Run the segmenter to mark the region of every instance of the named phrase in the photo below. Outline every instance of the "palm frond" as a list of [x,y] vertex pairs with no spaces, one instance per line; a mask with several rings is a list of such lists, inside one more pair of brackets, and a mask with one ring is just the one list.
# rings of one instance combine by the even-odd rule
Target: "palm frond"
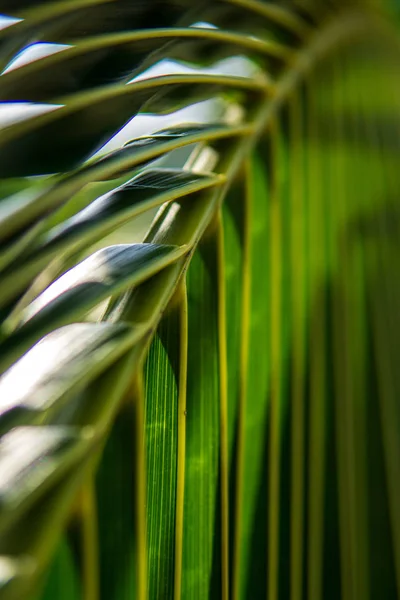
[[[400,83],[397,71],[400,44],[391,9],[367,0],[289,0],[284,3],[260,0],[213,0],[194,5],[188,0],[46,0],[0,0],[0,10],[13,18],[0,20],[0,422],[0,599],[97,599],[286,598],[293,600],[397,598],[400,594],[399,426],[397,354],[399,327],[397,281],[400,172],[398,168]],[[149,228],[145,237],[138,232],[144,218]]]

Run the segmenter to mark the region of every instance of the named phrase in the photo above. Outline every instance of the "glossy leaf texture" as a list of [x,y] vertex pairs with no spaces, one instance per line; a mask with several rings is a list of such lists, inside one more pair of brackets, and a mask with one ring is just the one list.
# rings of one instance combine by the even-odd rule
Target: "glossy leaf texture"
[[0,193],[0,600],[129,600],[249,600],[394,599],[400,597],[400,426],[398,356],[400,330],[398,269],[399,257],[400,39],[392,3],[369,0],[217,0],[194,3],[189,0],[0,0]]

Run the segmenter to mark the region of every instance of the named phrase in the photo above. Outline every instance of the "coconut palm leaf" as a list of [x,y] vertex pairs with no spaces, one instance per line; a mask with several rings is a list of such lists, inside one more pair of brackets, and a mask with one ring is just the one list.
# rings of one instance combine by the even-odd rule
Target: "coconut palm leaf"
[[394,599],[400,596],[400,441],[399,379],[396,366],[399,344],[399,234],[400,46],[395,3],[366,0],[270,0],[147,0],[0,0],[0,223],[0,600],[193,599]]

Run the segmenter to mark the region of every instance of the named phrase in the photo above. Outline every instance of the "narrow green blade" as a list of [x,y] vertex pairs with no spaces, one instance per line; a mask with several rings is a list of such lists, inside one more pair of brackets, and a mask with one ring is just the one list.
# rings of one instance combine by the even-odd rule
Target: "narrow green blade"
[[187,394],[185,480],[182,579],[182,596],[186,598],[221,598],[221,567],[220,448],[220,402],[218,348],[218,307],[215,293],[218,283],[216,268],[216,241],[213,235],[202,242],[190,265],[187,277],[189,318]]
[[179,307],[170,310],[161,322],[149,352],[145,369],[146,392],[145,413],[145,429],[147,472],[147,529],[148,551],[148,587],[150,600],[173,598],[174,590],[175,522],[177,474],[178,428],[177,430],[180,363]]
[[262,145],[246,165],[245,178],[245,194],[242,200],[244,216],[239,223],[242,244],[241,285],[236,292],[242,297],[240,322],[241,336],[241,346],[239,360],[239,411],[236,474],[235,539],[233,574],[233,593],[235,599],[266,593],[266,577],[254,576],[258,572],[265,573],[266,565],[266,534],[267,530],[266,511],[267,455],[269,388],[269,338],[270,290],[269,273],[270,253],[266,241],[269,235],[270,189],[264,165],[268,158],[266,145]]

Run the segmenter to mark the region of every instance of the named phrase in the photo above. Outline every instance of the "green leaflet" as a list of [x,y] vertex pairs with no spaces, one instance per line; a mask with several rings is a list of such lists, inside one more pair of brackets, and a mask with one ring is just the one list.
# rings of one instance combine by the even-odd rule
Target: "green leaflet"
[[8,370],[0,379],[0,390],[1,396],[0,415],[1,431],[4,432],[19,424],[27,424],[41,422],[58,411],[74,389],[87,383],[128,350],[137,341],[143,337],[146,329],[139,326],[132,328],[125,325],[113,325],[104,323],[100,325],[76,323],[50,333],[37,344]]
[[[331,349],[333,331],[330,325],[328,308],[333,285],[332,280],[333,257],[328,244],[336,238],[336,224],[332,211],[338,199],[333,188],[334,176],[331,169],[332,157],[329,152],[322,155],[320,150],[319,101],[311,86],[307,86],[303,100],[306,106],[303,140],[307,173],[306,187],[308,191],[307,214],[307,225],[309,233],[307,259],[309,276],[307,293],[308,297],[308,332],[309,346],[307,353],[309,376],[309,390],[305,408],[305,455],[307,462],[305,472],[306,517],[304,531],[307,554],[307,568],[303,580],[303,595],[307,593],[314,598],[318,598],[323,594],[333,597],[340,593],[342,574],[339,563],[339,542],[337,456],[336,451],[335,403],[333,384],[334,376]],[[319,71],[311,80],[323,95],[324,86],[318,80]],[[318,177],[314,176],[314,165],[318,168]]]
[[[46,458],[37,464],[31,473],[27,470],[19,480],[16,490],[24,502],[21,506],[25,511],[25,505],[34,502],[28,513],[13,526],[9,517],[7,525],[11,530],[7,535],[2,537],[1,551],[7,550],[14,554],[22,554],[27,547],[33,560],[30,576],[32,584],[36,587],[40,584],[44,568],[51,558],[62,527],[71,510],[71,506],[83,481],[97,463],[103,443],[104,434],[108,431],[118,409],[122,395],[125,393],[132,376],[132,354],[127,354],[89,386],[83,394],[70,398],[70,403],[58,412],[52,420],[58,424],[54,427],[17,428],[13,430],[17,435],[20,430],[22,435],[25,428],[46,441],[52,432],[81,431],[82,441],[86,439],[85,452],[81,457],[79,470],[68,470],[68,463],[62,455]],[[42,488],[52,486],[52,491],[38,503],[34,501],[41,488],[36,486],[36,495],[30,494],[24,497],[24,488],[31,486],[34,477],[43,479]],[[90,595],[89,590],[96,589],[96,581],[89,581],[97,576],[95,571],[87,572],[87,556],[83,561],[83,578],[85,593]],[[83,443],[78,444],[71,439],[69,453],[73,459],[76,455]],[[35,457],[29,454],[29,443],[26,447],[27,460],[34,461]],[[93,542],[89,542],[86,552],[93,551]],[[64,473],[62,480],[58,484],[56,477]],[[84,512],[79,511],[84,524],[85,518]],[[64,427],[66,420],[74,426]],[[38,451],[43,452],[43,444],[38,446]],[[87,453],[88,441],[91,452]],[[92,535],[96,535],[92,525]],[[22,462],[19,468],[24,468]],[[137,491],[133,496],[138,497]],[[98,432],[93,436],[94,431]]]
[[[86,509],[86,518],[92,517],[91,530],[87,532],[88,539],[83,550],[88,568],[86,575],[86,594],[90,597],[103,597],[130,598],[135,591],[137,598],[144,598],[146,593],[145,572],[146,568],[144,538],[145,526],[144,518],[145,496],[144,484],[145,472],[143,453],[143,419],[142,406],[144,399],[139,375],[140,361],[134,351],[125,355],[107,371],[94,381],[77,400],[72,420],[81,427],[96,424],[106,443],[96,474],[95,493],[90,491],[89,504]],[[110,529],[110,517],[119,506],[118,515]],[[59,418],[63,420],[72,418],[66,408]],[[83,519],[81,527],[86,527]],[[99,397],[99,388],[103,393]],[[85,518],[84,510],[81,519]]]
[[[27,510],[26,505],[34,502],[46,491],[46,487],[60,480],[62,476],[88,452],[90,436],[82,434],[72,428],[54,427],[17,427],[3,436],[0,443],[0,461],[3,474],[0,491],[0,530],[3,536],[14,523]],[[19,462],[15,457],[19,455]]]
[[[116,541],[122,553],[127,552],[126,548],[130,548],[129,553],[136,565],[137,584],[135,587],[138,597],[145,599],[147,592],[154,598],[158,593],[170,597],[173,593],[174,585],[173,578],[175,543],[174,523],[175,503],[171,504],[171,497],[175,498],[175,474],[176,456],[164,457],[162,463],[154,462],[154,457],[161,458],[160,450],[164,444],[176,449],[176,435],[177,415],[170,401],[175,396],[177,372],[173,372],[170,362],[176,367],[176,338],[171,338],[167,345],[169,356],[156,341],[148,361],[157,360],[166,379],[172,385],[163,388],[163,393],[159,396],[153,395],[152,378],[147,380],[146,401],[143,391],[135,397],[135,426],[138,437],[136,447],[135,493],[134,494],[136,519],[135,532],[125,529],[120,542]],[[156,326],[170,298],[174,288],[174,283],[179,276],[182,264],[177,263],[137,289],[133,294],[124,296],[120,303],[115,305],[109,314],[109,319],[122,318],[135,322],[149,319],[150,315],[154,315],[149,322],[149,327]],[[117,586],[119,597],[124,597],[132,592],[132,572],[121,570],[121,563],[119,560],[115,569],[106,569],[107,590],[113,589]],[[169,515],[172,522],[165,522],[165,527],[157,528],[149,521],[146,529],[146,520],[150,517],[155,518],[151,510],[156,510],[158,514]],[[131,436],[120,433],[111,443],[119,447],[131,443]],[[116,544],[106,547],[104,559],[108,563],[116,558],[113,552]],[[147,344],[140,344],[137,349],[137,361],[142,360]],[[175,318],[168,317],[159,330],[164,331],[165,323],[177,323]],[[163,501],[151,505],[146,499],[155,496]],[[147,463],[145,462],[144,445],[146,439],[148,448]],[[159,405],[160,396],[165,403],[164,407]],[[108,480],[104,478],[104,487],[108,489]],[[104,521],[104,528],[108,530],[108,520]],[[132,463],[126,463],[126,468],[132,468]],[[109,462],[109,468],[113,470],[113,462]],[[124,559],[122,565],[129,567]],[[124,487],[119,490],[124,495]],[[167,471],[167,464],[171,470]]]
[[[213,204],[213,198],[199,197],[191,206],[189,211],[189,205],[183,204],[178,212],[176,209],[177,203],[166,209],[161,215],[148,236],[148,240],[168,242],[168,235],[170,235],[170,231],[175,231],[182,243],[186,243],[190,245],[196,240],[199,230],[204,227],[210,214],[210,208]],[[151,312],[151,307],[146,299],[156,300],[155,292],[157,292],[159,298],[162,299],[161,290],[164,288],[166,294],[170,297],[171,291],[171,284],[179,275],[184,264],[183,262],[181,265],[177,264],[178,270],[174,270],[166,271],[151,281],[140,288],[130,296],[125,304],[123,302],[121,306],[122,313],[126,318],[133,319],[134,322],[143,318],[149,319]],[[163,561],[167,561],[167,556],[162,557],[159,552],[155,554],[157,548],[164,548],[165,553],[169,552],[170,557],[173,550],[173,544],[170,538],[171,532],[169,528],[159,530],[153,526],[149,531],[150,538],[149,557],[149,570],[150,592],[152,592],[154,585],[161,586],[161,588],[157,588],[158,593],[172,593],[171,579],[169,585],[169,589],[163,586],[168,586],[168,582],[164,579],[161,581],[152,581],[151,576],[152,572],[160,573],[159,569],[167,569],[167,564]],[[179,576],[185,572],[185,562],[186,528],[185,529],[186,518],[183,521],[183,532],[179,534],[179,527],[177,524],[177,537],[184,536],[180,544],[182,548],[182,557],[178,556],[176,560],[182,560],[182,571],[177,567]],[[185,472],[181,476],[185,478],[179,484],[184,494],[184,503],[182,507],[185,515],[186,514],[187,490],[187,453],[184,455],[180,454],[179,460],[185,460]],[[154,416],[154,412],[150,412],[150,404],[148,404],[148,410],[146,420],[146,426],[149,435],[154,427],[153,419],[159,415]],[[152,477],[149,489],[152,496],[162,493],[162,489],[159,488],[161,481],[157,484]],[[152,457],[154,452],[159,452],[156,445],[157,439],[149,438],[148,449]],[[210,540],[206,539],[204,545],[205,552],[212,552],[208,546]],[[183,594],[186,588],[187,583],[182,579],[180,583]],[[170,505],[167,498],[165,500],[165,510],[170,510]],[[156,502],[155,509],[160,512],[160,506]],[[118,304],[114,310],[114,315],[118,314]],[[161,429],[159,435],[163,440],[163,433]],[[219,590],[218,575],[216,584]],[[193,213],[197,214],[197,218],[193,218]],[[169,230],[164,226],[168,222]],[[164,575],[168,576],[168,569]],[[153,472],[150,468],[148,474]],[[186,422],[187,415],[183,418]],[[169,419],[174,417],[170,414]],[[170,437],[169,443],[173,442]],[[159,314],[155,313],[157,319]],[[170,486],[170,491],[174,488]],[[171,576],[171,571],[169,571],[169,576]],[[169,370],[172,368],[167,366]]]
[[90,176],[88,180],[112,178],[124,172],[169,152],[198,142],[216,143],[227,138],[243,135],[249,132],[249,126],[243,125],[229,126],[216,122],[207,124],[187,124],[164,129],[149,135],[130,140],[120,149],[111,152],[94,160],[77,172],[76,176],[83,175]]
[[[353,333],[352,328],[357,326],[358,316],[352,324],[350,318],[350,306],[348,300],[346,287],[351,285],[355,299],[358,295],[358,286],[363,283],[359,273],[354,273],[355,279],[350,282],[349,273],[351,259],[347,258],[346,220],[363,212],[362,197],[354,193],[354,200],[350,202],[351,186],[349,175],[349,158],[351,151],[346,147],[343,123],[337,115],[338,143],[332,154],[331,166],[337,200],[332,210],[334,226],[332,240],[334,247],[333,259],[336,270],[332,285],[331,297],[333,320],[334,379],[336,386],[335,403],[338,486],[339,530],[342,594],[346,596],[361,593],[364,597],[369,597],[368,580],[366,574],[368,562],[367,556],[368,548],[365,544],[359,545],[359,523],[366,518],[365,503],[357,488],[357,480],[363,469],[362,463],[358,462],[357,451],[354,443],[355,423],[353,419],[354,404],[357,400],[357,393],[354,384],[357,373],[352,373],[355,366],[351,348]],[[340,82],[332,98],[334,106],[345,93],[345,87],[342,66],[344,56],[340,55],[338,62],[332,69],[332,83]],[[363,307],[361,302],[356,311],[362,314]],[[350,480],[350,473],[354,470],[354,481]],[[357,360],[363,361],[362,350]],[[357,331],[357,335],[362,335],[362,331]]]
[[[357,59],[344,54],[339,69],[334,72],[343,82],[338,91],[336,102],[341,98],[347,103],[356,103],[364,117],[362,127],[356,120],[352,122],[352,137],[366,135],[365,156],[371,166],[370,187],[363,181],[364,194],[360,194],[358,215],[354,216],[345,230],[339,259],[346,260],[346,266],[343,270],[343,305],[349,349],[348,353],[351,372],[344,371],[347,403],[344,421],[348,435],[344,451],[348,453],[355,476],[351,486],[343,486],[341,490],[342,498],[347,496],[352,511],[349,545],[354,572],[351,578],[347,572],[345,583],[373,598],[380,584],[377,571],[368,571],[371,564],[379,564],[385,577],[381,584],[387,597],[395,596],[395,587],[399,588],[398,531],[397,512],[393,512],[393,493],[396,485],[391,462],[399,453],[398,445],[389,447],[393,438],[388,427],[388,407],[394,407],[392,400],[396,377],[389,354],[394,351],[392,335],[396,336],[397,320],[394,316],[392,301],[397,297],[397,285],[387,269],[398,257],[396,205],[393,193],[399,182],[398,169],[393,170],[392,156],[384,146],[384,133],[378,125],[379,117],[372,116],[372,111],[381,105],[381,95],[378,89],[383,89],[385,77],[383,72],[378,75],[381,85],[375,88],[375,77],[369,66],[365,69],[372,94],[368,101],[349,85],[351,74],[359,67]],[[355,190],[350,167],[345,174],[344,185],[349,192]],[[376,480],[382,487],[380,498],[370,487],[367,495],[364,490]],[[392,348],[387,355],[382,346],[383,332],[387,332],[386,349]],[[377,417],[377,410],[380,415],[380,426],[373,428],[373,419]],[[386,478],[381,475],[382,459],[386,462]],[[369,369],[367,383],[362,376],[363,370]],[[392,411],[393,427],[397,427],[396,413]],[[380,530],[376,526],[378,514],[382,520]],[[345,128],[342,120],[337,126],[342,133]],[[376,155],[377,143],[381,149],[380,158]],[[375,350],[368,352],[370,339]],[[370,535],[370,543],[366,543],[366,530]],[[393,97],[393,108],[398,105],[397,98]],[[392,336],[386,327],[391,322]],[[382,387],[384,369],[386,382]],[[388,280],[382,285],[382,276]],[[382,369],[384,359],[387,366]],[[383,548],[379,554],[377,546]]]
[[[28,176],[57,172],[75,168],[108,141],[114,133],[122,127],[145,106],[152,111],[159,111],[164,114],[208,97],[210,93],[234,92],[254,98],[258,98],[269,91],[270,87],[267,81],[223,75],[214,75],[184,74],[149,78],[126,85],[106,86],[94,91],[81,92],[75,95],[73,102],[68,98],[58,98],[55,109],[43,115],[3,128],[0,143],[1,154],[0,161],[0,177]],[[79,124],[86,121],[90,126],[80,130]],[[32,147],[33,140],[41,141]]]
[[23,260],[19,261],[20,269],[11,265],[4,271],[0,283],[5,288],[0,304],[4,305],[14,299],[21,290],[32,282],[33,278],[45,268],[50,260],[58,256],[60,251],[65,249],[64,260],[69,255],[82,251],[101,236],[111,232],[118,226],[129,221],[136,215],[170,200],[194,193],[221,183],[220,178],[186,174],[179,171],[158,169],[138,176],[135,180],[118,190],[110,192],[70,219],[70,221],[49,232],[47,240]]
[[233,460],[235,452],[240,371],[241,321],[241,306],[242,300],[241,295],[243,259],[243,238],[244,210],[245,204],[243,200],[245,191],[240,178],[229,192],[223,206],[222,214],[223,218],[224,249],[225,293],[226,298],[225,307],[225,316],[227,332],[227,349],[228,379],[227,383],[228,401],[228,447],[231,460]]
[[162,599],[173,598],[174,588],[176,505],[178,434],[178,401],[180,368],[179,305],[164,317],[150,348],[145,369],[146,391],[145,414],[146,463],[147,483],[147,533],[148,555],[148,579],[149,599]]
[[[267,468],[266,441],[268,437],[267,422],[269,355],[269,277],[269,250],[265,240],[269,237],[269,192],[264,165],[268,157],[265,153],[265,146],[261,146],[247,166],[245,174],[245,194],[242,199],[244,216],[241,222],[243,246],[242,281],[242,306],[240,319],[241,335],[241,344],[239,360],[240,386],[240,396],[236,469],[235,512],[233,587],[234,598],[244,597],[248,593],[262,593],[267,581],[253,575],[260,570],[265,573],[266,565],[265,556],[267,527],[265,518],[266,514],[262,507],[267,474],[262,470]],[[262,561],[264,556],[264,563],[260,565],[257,561]]]
[[[21,513],[18,522],[13,525],[7,533],[3,533],[1,541],[2,553],[7,552],[11,555],[18,556],[22,559],[28,555],[29,559],[27,564],[26,579],[21,581],[22,595],[34,596],[41,582],[44,567],[49,563],[68,515],[78,486],[87,472],[88,462],[86,458],[80,461],[80,471],[64,471],[64,478],[53,486],[47,487],[47,494],[40,498],[40,503],[34,503],[28,512]],[[42,457],[42,466],[36,466],[34,476],[46,472],[46,464],[50,465],[45,454]],[[29,481],[29,474],[25,479],[23,473],[19,487],[19,492]],[[52,436],[50,428],[47,433],[38,431],[37,434]],[[29,447],[25,447],[25,452],[29,451]],[[51,468],[49,475],[53,473]],[[56,465],[57,456],[54,461]],[[16,584],[21,583],[17,580]],[[58,428],[62,430],[66,428]]]
[[[130,30],[133,21],[138,29],[148,18],[151,13],[151,6],[120,0],[117,10],[113,0],[77,0],[72,3],[66,3],[50,0],[39,3],[35,0],[19,5],[17,10],[14,2],[4,2],[1,9],[23,19],[11,27],[0,31],[0,57],[2,66],[6,66],[13,57],[33,39],[38,39],[41,32],[43,39],[58,43],[68,43],[71,39],[84,38],[91,35],[104,33]],[[169,11],[165,14],[160,11],[152,13],[153,26],[171,26],[179,16],[175,7],[171,6]]]
[[201,242],[198,252],[194,257],[189,268],[187,280],[188,292],[188,348],[186,440],[183,542],[182,575],[182,598],[221,598],[221,525],[220,432],[220,400],[218,344],[218,317],[217,298],[214,292],[217,286],[216,259],[216,242],[215,235],[209,234],[208,238]]
[[[290,501],[285,505],[290,517],[290,584],[286,587],[294,600],[303,598],[305,573],[304,568],[305,562],[304,557],[306,518],[306,485],[308,429],[307,423],[309,396],[307,388],[307,358],[308,338],[308,319],[307,311],[309,272],[309,230],[310,226],[308,209],[310,205],[310,190],[307,178],[303,176],[309,166],[304,140],[305,123],[302,117],[303,112],[304,90],[302,89],[292,97],[287,114],[288,123],[287,144],[287,175],[289,184],[290,228],[288,235],[290,239],[289,267],[290,271],[290,310],[292,317],[290,372],[291,381],[288,391],[288,399],[290,419],[287,425],[289,430],[286,435],[290,438],[290,484],[286,483],[286,497],[290,489]],[[322,380],[324,373],[319,361],[315,367]],[[314,555],[309,565],[311,570],[317,559]],[[316,354],[317,358],[320,354],[318,348]],[[316,424],[322,429],[321,423]],[[319,328],[323,331],[320,323]]]
[[[377,141],[381,135],[372,116],[372,105],[380,100],[375,81],[367,98],[352,87],[350,73],[359,72],[361,62],[369,59],[361,54],[352,59],[346,54],[325,70],[325,79],[316,95],[309,90],[308,103],[312,116],[309,120],[311,139],[328,144],[327,151],[321,156],[320,146],[315,144],[311,157],[314,170],[318,166],[329,189],[325,197],[326,217],[325,236],[321,236],[321,216],[312,207],[321,206],[319,189],[321,178],[313,190],[311,211],[314,244],[321,248],[321,252],[310,262],[316,283],[329,274],[328,284],[319,296],[325,303],[318,309],[318,289],[314,287],[315,325],[310,333],[328,357],[323,406],[317,388],[310,414],[313,432],[310,442],[310,533],[309,568],[311,593],[318,598],[318,587],[323,585],[324,596],[335,598],[339,592],[345,597],[374,597],[379,587],[377,571],[370,571],[372,564],[386,571],[384,587],[389,598],[394,592],[394,564],[385,513],[388,501],[382,469],[382,433],[379,425],[375,427],[379,412],[376,388],[377,373],[372,357],[371,338],[366,281],[369,271],[369,260],[374,254],[366,222],[379,221],[378,213],[391,203],[388,182],[394,183],[396,176],[392,170],[392,158],[385,146],[381,146],[385,168],[377,157]],[[325,114],[326,73],[332,87],[335,119],[328,128],[316,127],[315,112]],[[312,357],[311,376],[315,381],[321,378],[322,352],[315,347]],[[385,237],[376,235],[376,247],[385,247]],[[341,566],[338,563],[338,536],[340,543]],[[328,327],[323,315],[330,308]],[[326,330],[322,330],[316,319],[325,324]],[[365,164],[369,165],[368,178],[365,177]],[[343,111],[343,105],[352,107],[350,112]],[[316,461],[320,447],[324,454]],[[381,493],[376,495],[375,485],[379,486]],[[375,527],[381,518],[381,530]],[[327,347],[327,343],[332,345],[332,355]],[[321,560],[321,544],[325,551]],[[336,524],[338,511],[340,528]]]
[[[15,233],[37,218],[45,216],[48,211],[54,211],[70,200],[92,182],[106,180],[106,193],[115,191],[118,199],[118,192],[124,189],[122,185],[118,187],[114,186],[112,181],[107,181],[131,172],[133,168],[142,165],[163,154],[182,146],[207,141],[216,142],[249,133],[249,127],[245,125],[236,127],[225,127],[221,125],[213,125],[209,127],[187,128],[183,130],[163,132],[131,141],[125,148],[106,155],[61,178],[57,176],[46,181],[40,185],[4,198],[0,205],[0,226],[1,238],[7,240]],[[83,195],[87,203],[91,200],[96,200],[96,187]],[[71,222],[66,219],[64,225],[67,229]],[[206,177],[198,177],[199,181],[206,182]],[[127,184],[127,192],[130,187],[126,179],[121,184]],[[78,209],[85,208],[78,204]],[[138,180],[142,180],[142,174]],[[148,178],[149,174],[144,175]]]
[[88,7],[92,6],[98,10],[101,4],[109,2],[109,0],[80,0],[72,4],[65,4],[50,1],[45,7],[41,6],[33,6],[30,11],[23,10],[25,6],[21,6],[22,12],[20,17],[17,6],[17,13],[14,12],[16,8],[14,4],[5,2],[1,9],[6,13],[10,12],[21,19],[10,27],[1,30],[0,35],[0,63],[1,67],[5,67],[12,58],[16,54],[41,32],[46,33],[50,38],[52,33],[59,34],[76,19],[78,21],[87,11]]
[[[21,99],[39,102],[93,88],[121,80],[130,80],[144,70],[150,54],[159,49],[162,41],[169,46],[167,56],[170,59],[190,61],[196,64],[211,64],[239,50],[254,55],[268,56],[280,61],[289,59],[290,55],[287,47],[273,42],[252,39],[247,36],[223,31],[191,28],[170,28],[166,29],[147,29],[125,33],[97,36],[75,45],[73,40],[70,48],[64,48],[60,52],[4,73],[0,95],[1,101]],[[159,51],[159,59],[164,54]],[[37,81],[42,82],[39,88]]]
[[148,170],[138,175],[125,184],[105,194],[92,202],[86,207],[68,220],[48,232],[42,248],[38,249],[38,254],[52,255],[56,250],[67,247],[76,251],[81,249],[110,232],[117,227],[129,221],[142,212],[160,206],[165,202],[200,191],[219,184],[221,179],[213,175],[207,175],[187,173],[177,170],[162,168]]
[[180,258],[183,253],[181,249],[168,246],[145,244],[135,244],[133,245],[119,245],[101,249],[67,272],[53,283],[18,315],[22,324],[10,334],[0,346],[0,364],[3,370],[9,366],[34,343],[49,331],[80,319],[87,314],[89,310],[128,288],[138,284],[164,267]]
[[98,524],[99,561],[100,583],[100,597],[105,599],[112,598],[124,600],[134,596],[137,583],[136,560],[136,531],[134,506],[135,502],[135,418],[132,406],[125,406],[117,417],[105,448],[96,479]]
[[233,566],[235,548],[234,541],[238,531],[235,526],[236,510],[236,491],[237,479],[236,475],[238,435],[238,414],[240,383],[240,369],[242,324],[241,319],[242,296],[243,264],[244,260],[243,251],[243,229],[245,204],[242,199],[245,197],[244,178],[240,178],[232,187],[224,203],[222,212],[224,276],[224,281],[220,281],[220,287],[225,286],[225,294],[223,310],[225,314],[226,338],[226,354],[227,376],[226,386],[227,402],[227,414],[226,418],[227,434],[228,474],[229,514],[225,516],[228,520],[228,547],[229,551],[228,564],[229,573],[228,578],[229,588],[233,585]]

